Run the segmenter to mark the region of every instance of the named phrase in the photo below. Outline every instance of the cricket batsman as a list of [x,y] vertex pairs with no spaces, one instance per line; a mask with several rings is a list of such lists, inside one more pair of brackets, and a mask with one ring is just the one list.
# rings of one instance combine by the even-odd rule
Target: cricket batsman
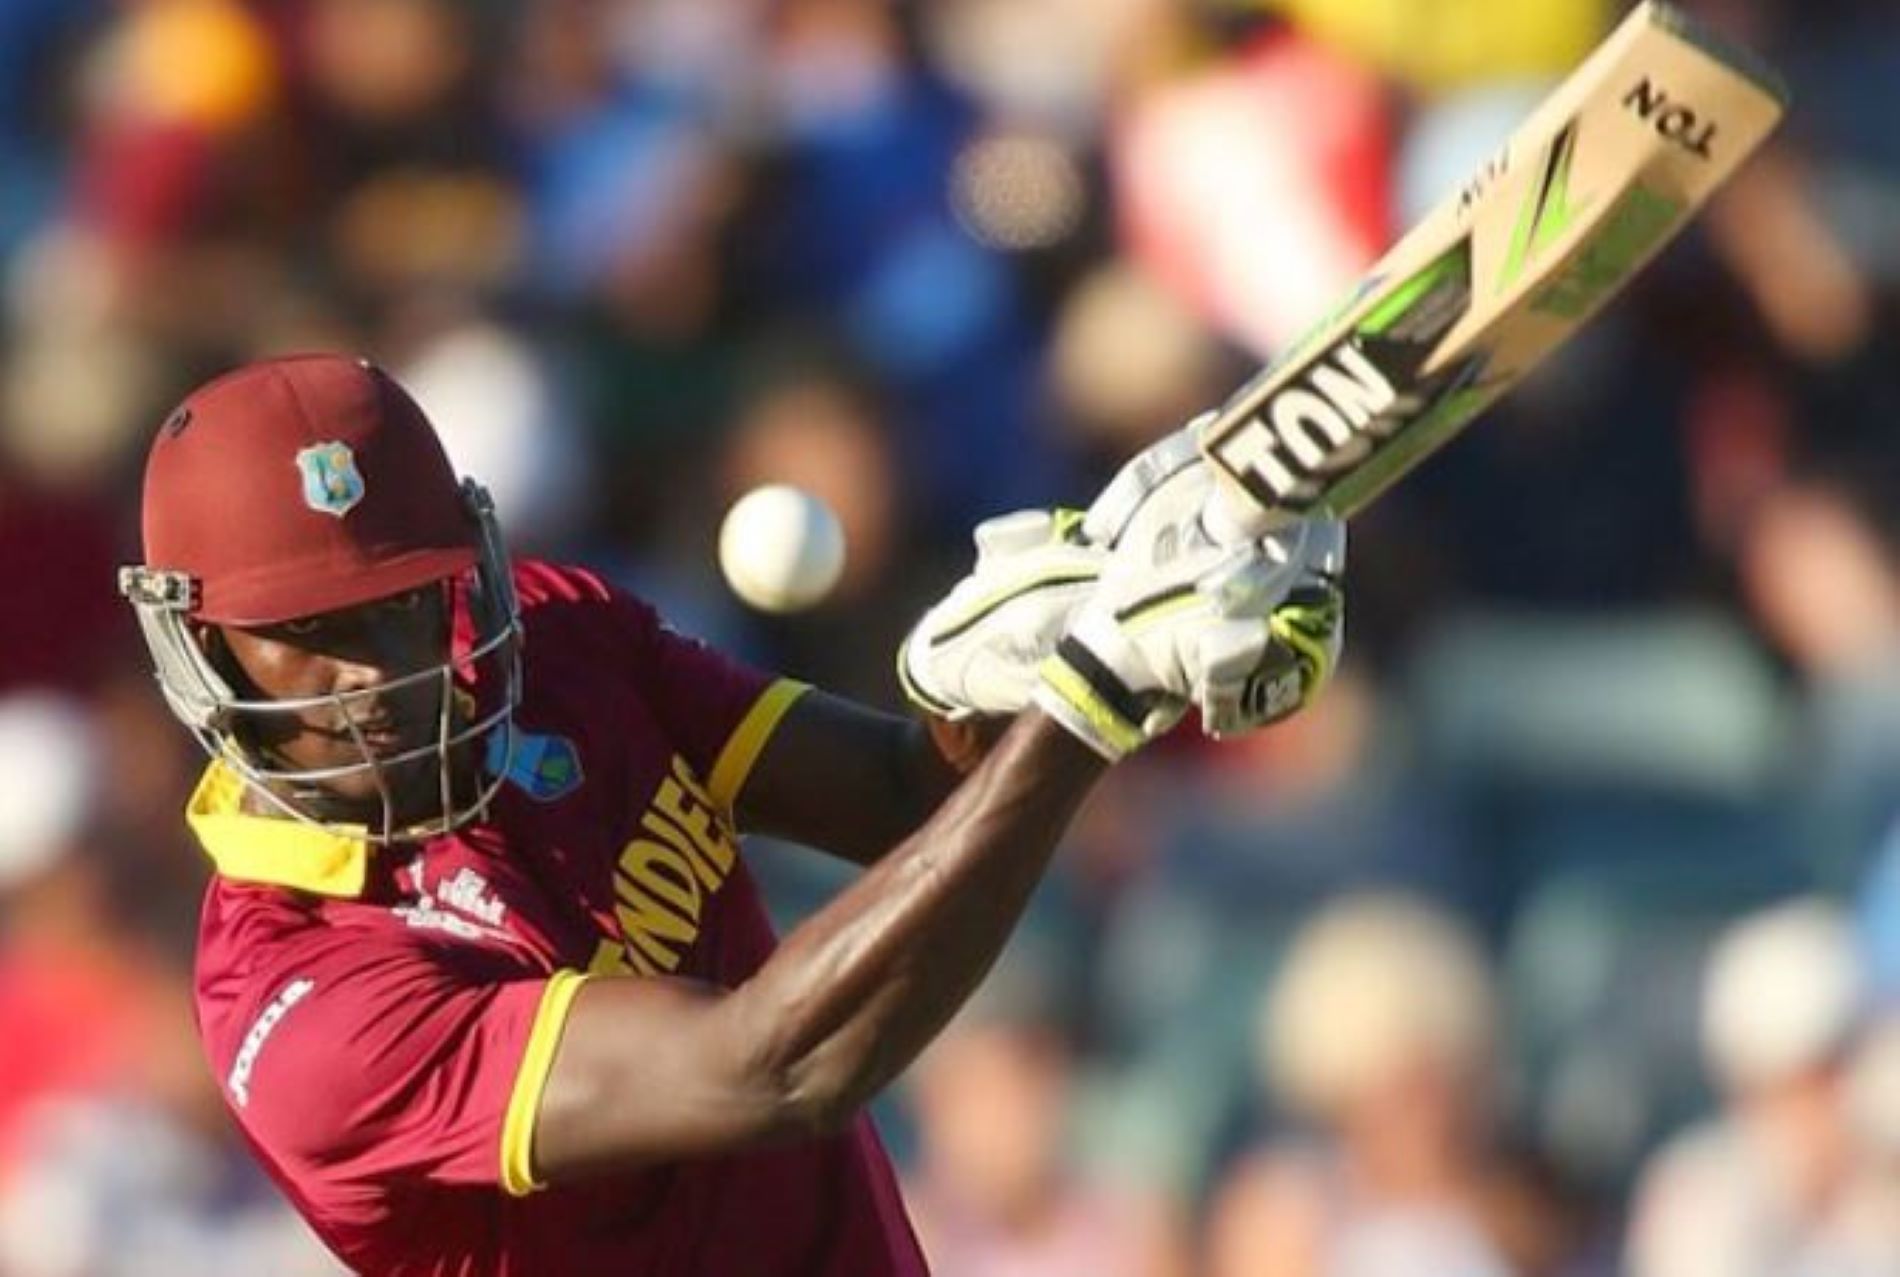
[[[577,568],[508,559],[485,492],[455,478],[428,421],[397,383],[365,361],[319,354],[251,364],[197,389],[157,430],[144,479],[142,564],[121,572],[168,705],[212,757],[185,816],[216,869],[202,909],[196,976],[198,1025],[225,1100],[253,1151],[318,1235],[357,1272],[395,1277],[631,1277],[635,1274],[842,1277],[925,1272],[887,1157],[861,1107],[937,1034],[994,961],[1076,807],[1108,768],[1195,709],[1215,733],[1243,732],[1303,707],[1326,681],[1341,643],[1341,528],[1316,521],[1234,548],[1196,534],[1209,483],[1184,434],[1135,459],[1082,517],[1030,511],[983,525],[976,569],[918,623],[899,658],[906,686],[935,729],[753,670],[668,629],[647,605]],[[770,832],[864,865],[852,887],[778,942],[739,851],[740,830]],[[949,749],[988,715],[1012,720],[986,752]]]

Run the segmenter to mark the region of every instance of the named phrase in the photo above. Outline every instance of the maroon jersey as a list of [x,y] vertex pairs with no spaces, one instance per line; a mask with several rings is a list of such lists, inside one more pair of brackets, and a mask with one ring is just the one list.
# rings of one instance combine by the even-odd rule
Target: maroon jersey
[[295,822],[240,813],[238,777],[214,763],[193,798],[188,818],[218,868],[201,920],[197,980],[198,1013],[210,1060],[241,1130],[297,1208],[338,1255],[364,1274],[478,1277],[630,1277],[634,1274],[922,1274],[925,1270],[884,1152],[866,1117],[838,1136],[662,1166],[552,1189],[532,1182],[532,1120],[572,995],[588,977],[680,975],[731,987],[756,971],[775,943],[754,885],[736,851],[731,805],[761,747],[802,686],[764,677],[664,628],[649,609],[581,571],[528,563],[515,569],[525,625],[525,690],[509,777],[483,822],[426,843],[381,850]]

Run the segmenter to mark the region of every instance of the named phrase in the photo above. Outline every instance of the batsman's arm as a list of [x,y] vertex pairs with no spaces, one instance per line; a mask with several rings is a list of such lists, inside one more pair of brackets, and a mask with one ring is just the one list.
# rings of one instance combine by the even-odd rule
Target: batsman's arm
[[736,801],[739,826],[746,832],[778,836],[828,852],[861,865],[874,863],[923,822],[996,743],[1007,720],[969,718],[954,723],[934,718],[916,720],[890,715],[815,689],[800,696],[773,733],[747,777]]
[[1037,711],[1022,714],[991,753],[918,830],[791,934],[751,980],[729,992],[676,981],[619,977],[588,980],[575,995],[540,1098],[529,1157],[537,1181],[555,1181],[835,1129],[911,1061],[956,1010],[992,965],[1075,810],[1105,768],[1098,756]]

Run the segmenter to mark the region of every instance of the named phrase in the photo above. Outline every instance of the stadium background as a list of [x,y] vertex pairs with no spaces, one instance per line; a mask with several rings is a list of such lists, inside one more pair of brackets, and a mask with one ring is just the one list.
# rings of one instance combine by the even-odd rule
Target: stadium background
[[[176,817],[198,761],[155,697],[111,571],[134,556],[142,444],[184,388],[241,359],[314,346],[372,353],[418,393],[462,469],[491,483],[517,549],[579,558],[657,600],[681,626],[781,670],[895,707],[889,655],[908,621],[961,570],[974,520],[1021,505],[1083,501],[1122,456],[1218,397],[1491,149],[1617,15],[1594,0],[1287,0],[1267,7],[1182,0],[283,0],[0,0],[0,1275],[324,1273],[231,1142],[188,1030],[189,939],[204,868]],[[1078,825],[1018,944],[946,1042],[880,1110],[944,1274],[1297,1272],[1301,1236],[1340,1274],[1668,1271],[1671,1237],[1698,1236],[1695,1274],[1900,1272],[1900,1068],[1880,1013],[1900,992],[1900,645],[1899,511],[1900,13],[1874,0],[1710,0],[1692,6],[1784,67],[1798,106],[1776,147],[1572,350],[1355,528],[1349,668],[1318,710],[1231,749],[1177,739],[1115,775]],[[712,535],[730,497],[767,478],[806,484],[841,511],[852,557],[840,595],[815,614],[772,622],[741,610],[716,579]],[[838,881],[808,852],[755,845],[752,856],[788,920]],[[1265,1012],[1299,928],[1328,915],[1332,929],[1273,1040]],[[1346,1089],[1315,1106],[1301,1070]]]

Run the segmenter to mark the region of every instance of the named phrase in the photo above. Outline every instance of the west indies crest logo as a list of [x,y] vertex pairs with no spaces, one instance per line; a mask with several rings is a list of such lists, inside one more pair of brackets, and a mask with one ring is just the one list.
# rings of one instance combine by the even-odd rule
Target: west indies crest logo
[[361,501],[367,489],[350,447],[340,442],[323,442],[300,450],[295,459],[301,476],[304,501],[313,510],[340,518]]

